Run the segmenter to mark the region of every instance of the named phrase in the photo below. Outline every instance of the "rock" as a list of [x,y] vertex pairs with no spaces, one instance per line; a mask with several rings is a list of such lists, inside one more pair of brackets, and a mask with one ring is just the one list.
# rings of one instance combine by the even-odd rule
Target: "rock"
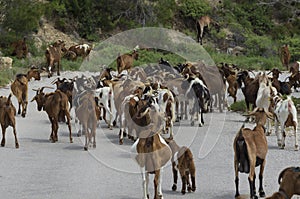
[[1,57],[0,60],[0,70],[7,69],[11,69],[12,67],[13,59],[9,57]]

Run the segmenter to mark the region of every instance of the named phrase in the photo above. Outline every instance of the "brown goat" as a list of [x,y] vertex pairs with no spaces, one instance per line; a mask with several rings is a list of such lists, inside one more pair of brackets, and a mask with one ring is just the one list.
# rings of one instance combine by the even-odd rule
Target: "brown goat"
[[13,56],[17,55],[15,56],[20,59],[22,58],[26,58],[28,54],[28,48],[26,43],[26,39],[24,36],[23,40],[15,41],[17,42],[12,43],[13,52],[12,54]]
[[279,75],[283,73],[278,69],[277,68],[273,68],[268,74],[272,73],[273,78],[272,79],[272,86],[276,88],[278,92],[282,94],[283,95],[287,95],[291,94],[291,87],[289,83],[285,82],[279,81]]
[[69,53],[73,56],[70,57],[74,60],[76,60],[77,57],[80,56],[84,59],[84,58],[88,57],[88,56],[90,53],[92,49],[92,47],[87,44],[77,44],[79,45],[74,45],[69,48],[68,51],[69,52],[74,52],[76,56],[74,57],[73,53]]
[[93,146],[95,149],[96,145],[96,134],[97,120],[96,109],[96,105],[93,93],[89,92],[84,95],[80,100],[79,105],[80,106],[76,107],[75,113],[80,122],[83,127],[83,130],[85,134],[85,143],[84,150],[88,150],[89,145],[91,141],[91,137],[93,137]]
[[[18,114],[21,114],[22,117],[25,117],[27,108],[28,100],[28,82],[27,75],[23,74],[18,74],[16,77],[15,81],[11,84],[11,88],[13,95],[15,95],[18,101]],[[21,105],[22,107],[22,115],[21,112]]]
[[241,88],[241,89],[245,97],[246,107],[247,105],[247,111],[251,110],[250,109],[250,104],[254,105],[252,106],[253,110],[256,106],[256,100],[259,87],[258,76],[254,79],[250,77],[248,71],[243,71],[238,73],[238,77],[237,82],[238,80],[239,87],[241,87],[243,81],[244,85],[245,86]]
[[33,77],[34,79],[35,80],[39,80],[41,79],[40,72],[41,74],[41,70],[35,67],[31,67],[29,71],[28,71],[26,76],[29,82]]
[[291,56],[290,52],[289,51],[288,45],[286,44],[284,45],[283,46],[279,48],[279,55],[282,65],[288,70],[289,63]]
[[48,115],[50,121],[52,126],[52,128],[50,136],[50,141],[54,143],[54,142],[58,141],[58,135],[57,137],[58,127],[58,121],[60,116],[66,116],[69,133],[70,143],[72,143],[71,125],[70,121],[71,119],[69,111],[68,97],[62,91],[58,90],[54,92],[49,93],[45,94],[42,90],[46,87],[42,87],[41,89],[35,90],[36,91],[36,95],[31,101],[31,102],[36,101],[38,111],[45,110]]
[[267,115],[262,109],[262,111],[258,110],[258,111],[254,113],[256,120],[256,127],[252,130],[248,128],[244,128],[244,125],[241,127],[234,140],[233,146],[234,150],[234,157],[235,179],[236,191],[235,198],[239,197],[239,172],[244,173],[249,173],[248,182],[249,180],[250,194],[250,199],[256,199],[257,197],[255,191],[255,167],[260,166],[259,181],[259,193],[260,197],[264,197],[265,193],[263,189],[263,175],[264,169],[266,162],[266,157],[268,149],[267,141],[266,139],[264,125],[266,123]]
[[131,149],[135,153],[134,158],[140,167],[142,176],[143,184],[143,198],[145,199],[149,198],[148,186],[149,174],[154,174],[154,198],[156,199],[163,198],[161,186],[162,180],[161,170],[167,163],[171,158],[172,152],[170,148],[163,138],[161,137],[160,133],[162,129],[163,125],[164,116],[158,112],[156,110],[154,107],[150,106],[143,112],[141,112],[139,117],[137,118],[141,118],[147,115],[151,120],[150,124],[139,129],[139,137],[133,145]]
[[138,55],[139,55],[137,51],[135,50],[134,49],[133,53],[129,53],[121,55],[118,56],[117,61],[117,69],[119,74],[124,70],[130,70],[133,66],[133,62],[134,60],[138,60]]
[[47,62],[48,70],[48,77],[51,77],[54,70],[54,64],[57,63],[57,74],[59,77],[60,73],[60,65],[62,54],[62,52],[66,52],[65,44],[64,41],[58,40],[58,41],[54,43],[55,44],[49,46],[46,50],[45,54]]
[[202,42],[204,30],[205,27],[207,27],[209,31],[210,28],[210,24],[215,25],[218,32],[220,28],[219,24],[212,19],[208,16],[202,16],[197,20],[196,24],[197,30],[197,40],[202,46]]
[[[172,160],[171,158],[172,164],[173,178],[174,182],[172,188],[173,191],[176,191],[177,187],[178,171],[179,170],[181,176],[182,182],[182,186],[181,193],[184,194],[186,193],[186,185],[188,192],[194,191],[193,192],[196,190],[195,176],[196,170],[195,165],[193,159],[193,155],[190,149],[184,146],[182,147],[178,146],[176,142],[172,139],[165,139],[172,151]],[[192,184],[190,184],[189,177],[191,174],[191,180]]]
[[288,199],[292,198],[293,195],[300,195],[300,168],[298,167],[287,167],[289,168],[285,168],[279,175],[278,182],[280,185],[279,191],[274,193],[272,196],[265,198],[268,199]]
[[12,103],[11,102],[11,93],[8,98],[1,96],[0,97],[0,120],[2,131],[2,137],[1,146],[4,147],[5,145],[6,140],[5,139],[6,128],[10,126],[13,128],[13,132],[15,139],[15,147],[19,149],[19,145],[17,137],[16,126],[15,116],[16,114],[16,110]]

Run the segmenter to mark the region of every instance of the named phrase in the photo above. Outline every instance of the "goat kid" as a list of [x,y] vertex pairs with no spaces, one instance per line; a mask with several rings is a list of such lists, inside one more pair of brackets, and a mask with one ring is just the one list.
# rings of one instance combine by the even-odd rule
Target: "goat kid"
[[[173,182],[172,191],[176,191],[177,187],[178,171],[179,170],[182,182],[182,186],[181,193],[184,194],[186,193],[186,187],[188,191],[188,192],[195,191],[196,189],[195,177],[196,169],[193,159],[193,155],[190,149],[186,147],[185,146],[181,147],[172,139],[165,139],[167,143],[170,147],[172,151],[172,160],[171,158],[172,164],[173,178]],[[191,177],[191,184],[189,179]]]

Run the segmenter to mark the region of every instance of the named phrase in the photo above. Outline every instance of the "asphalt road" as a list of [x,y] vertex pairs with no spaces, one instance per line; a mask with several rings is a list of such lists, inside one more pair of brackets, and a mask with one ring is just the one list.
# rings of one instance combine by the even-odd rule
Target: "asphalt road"
[[[11,128],[7,129],[7,136],[6,146],[0,149],[0,198],[7,199],[79,199],[83,198],[90,199],[133,199],[142,198],[142,182],[138,167],[130,155],[130,148],[133,143],[125,138],[124,145],[118,145],[118,129],[109,130],[104,122],[97,130],[97,149],[83,150],[84,137],[76,137],[78,126],[73,122],[72,126],[74,143],[69,143],[67,126],[60,123],[59,132],[59,141],[51,144],[48,139],[50,134],[50,123],[45,112],[38,112],[35,103],[28,103],[28,112],[25,119],[17,115],[17,130],[20,148],[14,149],[14,141]],[[174,138],[178,144],[188,146],[193,151],[196,168],[196,178],[197,190],[193,193],[188,193],[184,196],[180,193],[181,185],[181,180],[179,179],[177,192],[172,192],[171,187],[173,183],[170,163],[164,168],[162,187],[165,199],[187,198],[216,199],[227,199],[234,198],[235,190],[234,180],[233,151],[232,143],[235,135],[245,119],[241,114],[229,112],[221,113],[216,112],[204,115],[205,125],[201,127],[191,127],[188,121],[182,121],[176,124]],[[280,171],[289,166],[299,166],[300,160],[300,152],[293,149],[294,137],[288,136],[286,142],[286,149],[282,150],[278,149],[274,132],[271,136],[267,137],[269,148],[264,176],[264,186],[266,194],[270,195],[278,189],[277,179]],[[29,101],[36,93],[30,89],[50,84],[53,79],[45,78],[41,81],[30,81],[29,86]],[[247,175],[240,174],[240,192],[245,198],[249,197],[249,189]],[[153,176],[150,176],[150,198],[153,198]],[[8,95],[10,90],[6,88],[1,88],[0,95]],[[13,102],[16,106],[17,102],[14,97]],[[254,124],[246,124],[251,128]],[[294,195],[293,199],[300,198]]]

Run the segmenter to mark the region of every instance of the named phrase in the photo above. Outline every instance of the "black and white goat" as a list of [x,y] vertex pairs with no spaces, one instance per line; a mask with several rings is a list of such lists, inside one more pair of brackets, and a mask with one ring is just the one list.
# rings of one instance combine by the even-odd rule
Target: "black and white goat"
[[186,80],[190,83],[189,87],[186,92],[186,98],[190,100],[189,104],[191,105],[191,124],[193,127],[194,123],[195,117],[197,114],[199,124],[199,128],[200,127],[204,125],[203,112],[207,112],[208,110],[208,106],[210,102],[210,94],[209,90],[202,80],[201,80],[197,77],[190,77]]

